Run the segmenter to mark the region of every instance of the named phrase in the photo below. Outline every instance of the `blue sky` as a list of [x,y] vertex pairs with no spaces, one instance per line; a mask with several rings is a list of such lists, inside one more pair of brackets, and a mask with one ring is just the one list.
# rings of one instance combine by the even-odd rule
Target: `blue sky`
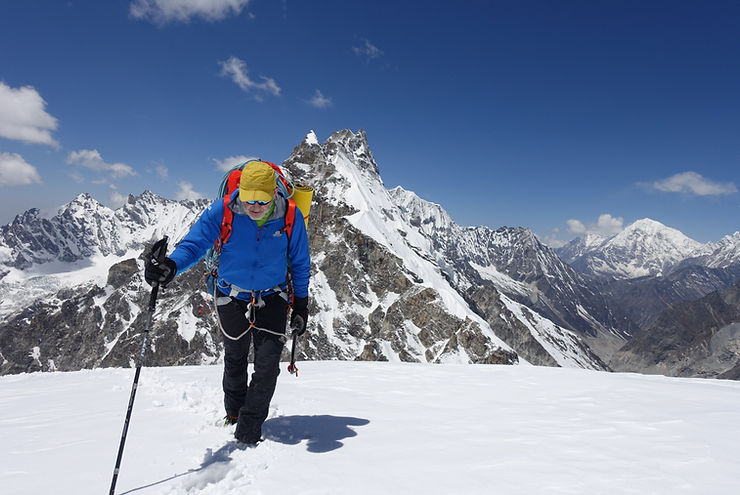
[[553,245],[586,232],[612,233],[643,217],[655,219],[701,242],[715,241],[740,229],[740,3],[729,1],[414,1],[120,0],[22,1],[0,1],[0,225],[29,208],[54,209],[83,191],[114,207],[128,194],[149,190],[169,198],[213,197],[221,176],[219,165],[239,156],[257,156],[280,163],[311,129],[323,141],[337,129],[365,130],[387,188],[399,185],[443,206],[461,225],[525,226]]

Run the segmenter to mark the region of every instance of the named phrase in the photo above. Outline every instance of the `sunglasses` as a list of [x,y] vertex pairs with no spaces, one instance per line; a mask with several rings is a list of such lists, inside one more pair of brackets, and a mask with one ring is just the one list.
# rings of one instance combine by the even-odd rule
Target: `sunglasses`
[[262,206],[268,205],[271,201],[264,201],[253,200],[244,202],[249,205],[254,205],[256,204]]

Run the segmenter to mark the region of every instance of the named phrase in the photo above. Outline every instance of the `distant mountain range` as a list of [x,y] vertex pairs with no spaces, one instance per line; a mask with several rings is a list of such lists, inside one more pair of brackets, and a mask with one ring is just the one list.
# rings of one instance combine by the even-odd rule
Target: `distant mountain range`
[[[310,132],[281,166],[296,180],[315,187],[309,227],[312,273],[309,333],[299,346],[302,358],[512,364],[522,360],[539,365],[575,367],[718,376],[738,365],[737,339],[732,330],[691,327],[680,334],[724,335],[712,341],[712,351],[723,355],[712,367],[677,366],[672,360],[658,367],[648,359],[624,358],[626,350],[643,356],[662,355],[654,342],[643,337],[658,320],[665,329],[663,313],[733,286],[740,277],[740,232],[706,246],[650,219],[639,220],[611,239],[586,237],[553,251],[526,228],[463,227],[456,224],[442,208],[402,188],[386,189],[363,131],[356,132],[337,131],[323,144]],[[141,255],[150,243],[166,234],[175,242],[181,238],[209,201],[173,201],[145,192],[113,211],[83,193],[48,219],[31,209],[0,229],[0,374],[131,365],[140,343],[148,287],[143,283]],[[151,365],[211,363],[221,359],[221,341],[202,279],[204,268],[196,267],[182,275],[161,295],[146,361]],[[696,353],[696,362],[710,358]]]
[[689,238],[679,231],[650,219],[641,219],[631,224],[619,233],[610,237],[602,237],[591,235],[577,238],[556,251],[561,258],[582,273],[616,279],[632,279],[649,276],[659,277],[668,275],[673,271],[683,266],[697,265],[709,268],[724,268],[740,263],[740,232],[726,236],[718,242],[703,244]]
[[710,293],[733,285],[740,277],[740,232],[725,236],[719,242],[703,244],[689,238],[677,230],[650,219],[643,219],[630,224],[622,232],[610,237],[600,237],[591,235],[576,239],[555,251],[575,269],[601,284],[600,292],[614,305],[624,309],[628,317],[642,329],[646,329],[666,310],[674,304],[699,299]]

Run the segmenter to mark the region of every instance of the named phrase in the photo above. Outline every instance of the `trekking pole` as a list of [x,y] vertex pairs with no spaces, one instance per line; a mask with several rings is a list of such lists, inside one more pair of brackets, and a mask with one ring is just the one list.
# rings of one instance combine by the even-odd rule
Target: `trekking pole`
[[292,338],[292,343],[291,358],[290,363],[287,369],[289,373],[294,374],[297,378],[298,374],[298,369],[295,363],[295,355],[297,339],[298,335],[296,335],[297,330],[303,326],[303,318],[297,314],[294,323],[291,327],[293,331],[291,336]]
[[[117,458],[113,474],[109,495],[114,495],[126,438],[131,416],[143,360],[144,358],[147,339],[151,326],[152,318],[155,308],[159,287],[159,283],[154,281],[150,295],[147,319],[139,357],[132,387],[118,452]],[[167,251],[167,236],[164,236],[162,240],[155,244],[150,252],[149,257],[152,262],[156,264],[163,262]]]

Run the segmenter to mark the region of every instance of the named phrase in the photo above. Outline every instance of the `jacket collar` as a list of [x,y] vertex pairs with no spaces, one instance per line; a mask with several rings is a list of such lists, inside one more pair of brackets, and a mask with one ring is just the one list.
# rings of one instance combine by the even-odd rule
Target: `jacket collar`
[[[287,200],[278,194],[274,201],[275,206],[272,210],[272,212],[266,221],[267,222],[285,217],[287,210]],[[239,198],[238,191],[237,193],[231,201],[228,206],[234,214],[241,215],[247,215],[246,206]]]

